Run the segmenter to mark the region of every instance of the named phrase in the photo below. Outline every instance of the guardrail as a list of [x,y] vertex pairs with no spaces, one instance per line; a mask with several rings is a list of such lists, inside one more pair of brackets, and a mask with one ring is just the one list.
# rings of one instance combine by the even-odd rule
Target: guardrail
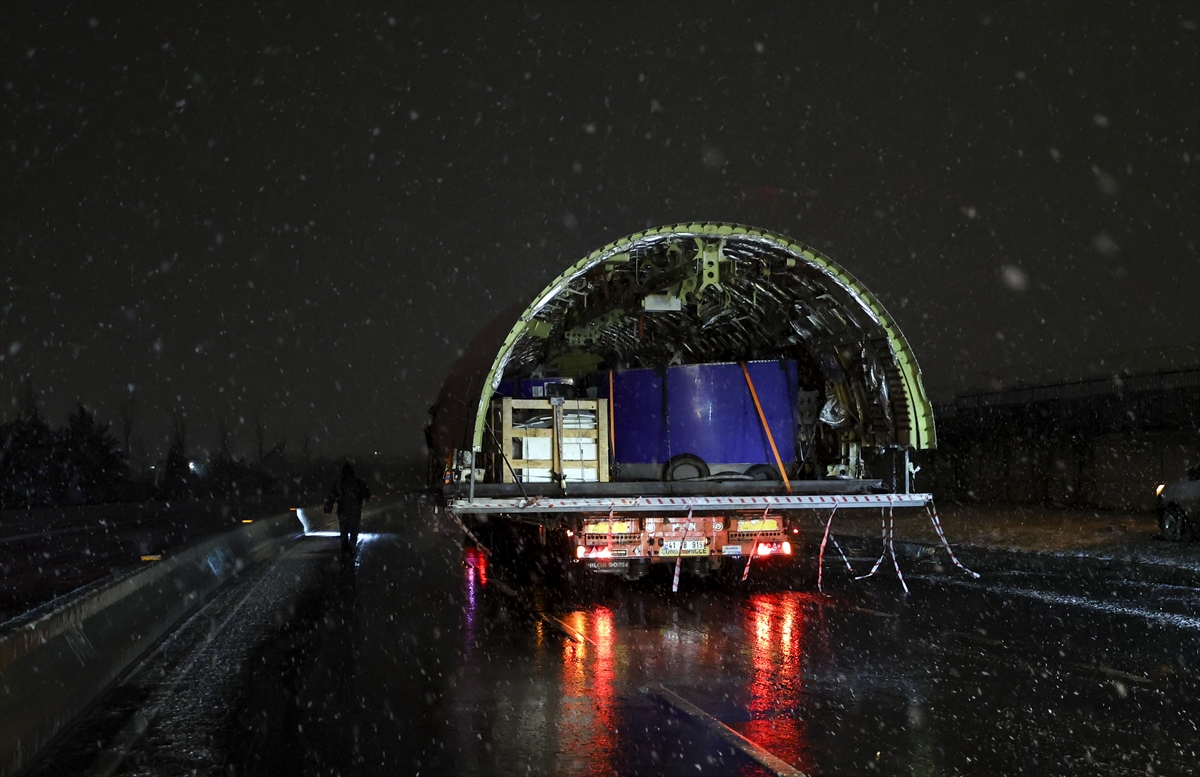
[[12,776],[29,764],[64,727],[85,710],[144,653],[223,584],[244,569],[277,555],[284,545],[307,530],[302,513],[293,511],[259,520],[203,542],[140,571],[24,621],[18,620],[0,632],[0,761],[0,777]]

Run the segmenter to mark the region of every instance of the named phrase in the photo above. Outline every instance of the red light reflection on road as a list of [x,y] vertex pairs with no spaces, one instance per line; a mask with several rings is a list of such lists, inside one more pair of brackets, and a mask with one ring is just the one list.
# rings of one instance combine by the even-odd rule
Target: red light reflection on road
[[473,584],[476,578],[474,572],[478,571],[478,580],[480,585],[485,586],[488,584],[487,572],[487,556],[475,548],[467,548],[464,552],[464,562],[468,569],[468,576],[471,583]]
[[562,672],[563,694],[562,708],[557,723],[558,740],[562,751],[556,772],[564,774],[609,775],[614,772],[613,760],[619,735],[615,691],[614,687],[619,669],[615,656],[616,631],[611,610],[601,607],[588,614],[576,612],[563,619],[566,624],[587,638],[586,642],[564,639]]
[[803,687],[803,645],[807,618],[803,608],[803,596],[795,593],[758,594],[749,600],[744,626],[751,651],[751,673],[748,709],[751,720],[732,726],[757,744],[805,772],[814,770],[807,740],[806,722],[797,716]]
[[464,610],[465,620],[464,636],[465,658],[469,661],[473,655],[476,642],[476,632],[475,628],[478,604],[477,595],[477,586],[487,586],[487,557],[475,548],[467,548],[464,553],[464,578],[465,606]]

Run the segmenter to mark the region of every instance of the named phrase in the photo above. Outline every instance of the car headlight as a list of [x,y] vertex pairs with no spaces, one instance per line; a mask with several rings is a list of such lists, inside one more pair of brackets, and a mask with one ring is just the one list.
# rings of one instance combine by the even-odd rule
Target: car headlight
[[1165,488],[1165,484],[1159,484],[1155,491],[1156,496],[1160,496]]

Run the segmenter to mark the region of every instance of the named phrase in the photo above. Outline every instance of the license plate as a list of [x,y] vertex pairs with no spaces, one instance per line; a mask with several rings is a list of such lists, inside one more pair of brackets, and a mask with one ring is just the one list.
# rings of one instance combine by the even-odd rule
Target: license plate
[[680,548],[682,542],[682,555],[707,555],[708,551],[704,539],[689,539],[687,540],[667,540],[665,541],[660,555],[680,555]]

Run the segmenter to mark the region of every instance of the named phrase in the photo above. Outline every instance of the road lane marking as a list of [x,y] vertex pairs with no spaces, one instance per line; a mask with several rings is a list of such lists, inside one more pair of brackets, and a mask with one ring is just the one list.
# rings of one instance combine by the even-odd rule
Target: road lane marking
[[557,617],[543,613],[538,613],[539,618],[548,625],[558,630],[573,640],[579,642],[586,642],[596,647],[596,643],[571,627]]
[[1014,647],[1001,641],[969,633],[949,631],[943,634],[980,647],[989,648],[999,652],[999,656],[992,654],[993,659],[1000,663],[1031,671],[1047,667],[1097,674],[1134,684],[1154,686],[1156,682],[1151,678],[1098,664],[1092,664],[1065,658],[1057,659],[1053,656],[1041,655],[1013,656]]
[[875,616],[895,619],[900,617],[898,614],[879,611],[857,606],[840,606],[834,605],[835,608],[847,610]]
[[516,591],[498,579],[493,578],[492,583],[502,593],[511,598],[517,599],[518,595]]
[[[1171,626],[1195,631],[1200,629],[1200,618],[1183,614],[1160,611],[1116,602],[1098,600],[1080,596],[1002,585],[986,585],[985,588],[991,592],[1025,597],[1048,603],[1080,607],[1104,613],[1133,616]],[[942,581],[952,585],[978,587],[973,582],[950,579]]]
[[1098,665],[1090,665],[1079,663],[1073,663],[1078,669],[1085,669],[1102,674],[1109,677],[1132,683],[1151,685],[1155,684],[1154,680],[1147,677],[1126,672],[1109,667]]
[[648,690],[671,706],[687,715],[706,729],[756,762],[777,777],[807,777],[803,772],[774,755],[664,686],[660,685],[652,685]]
[[[571,627],[557,617],[541,611],[531,611],[540,621],[563,634],[575,642],[586,643],[596,646],[595,642]],[[512,588],[498,579],[493,578],[492,584],[505,595],[512,599],[518,606],[528,610],[521,601],[517,592]]]

